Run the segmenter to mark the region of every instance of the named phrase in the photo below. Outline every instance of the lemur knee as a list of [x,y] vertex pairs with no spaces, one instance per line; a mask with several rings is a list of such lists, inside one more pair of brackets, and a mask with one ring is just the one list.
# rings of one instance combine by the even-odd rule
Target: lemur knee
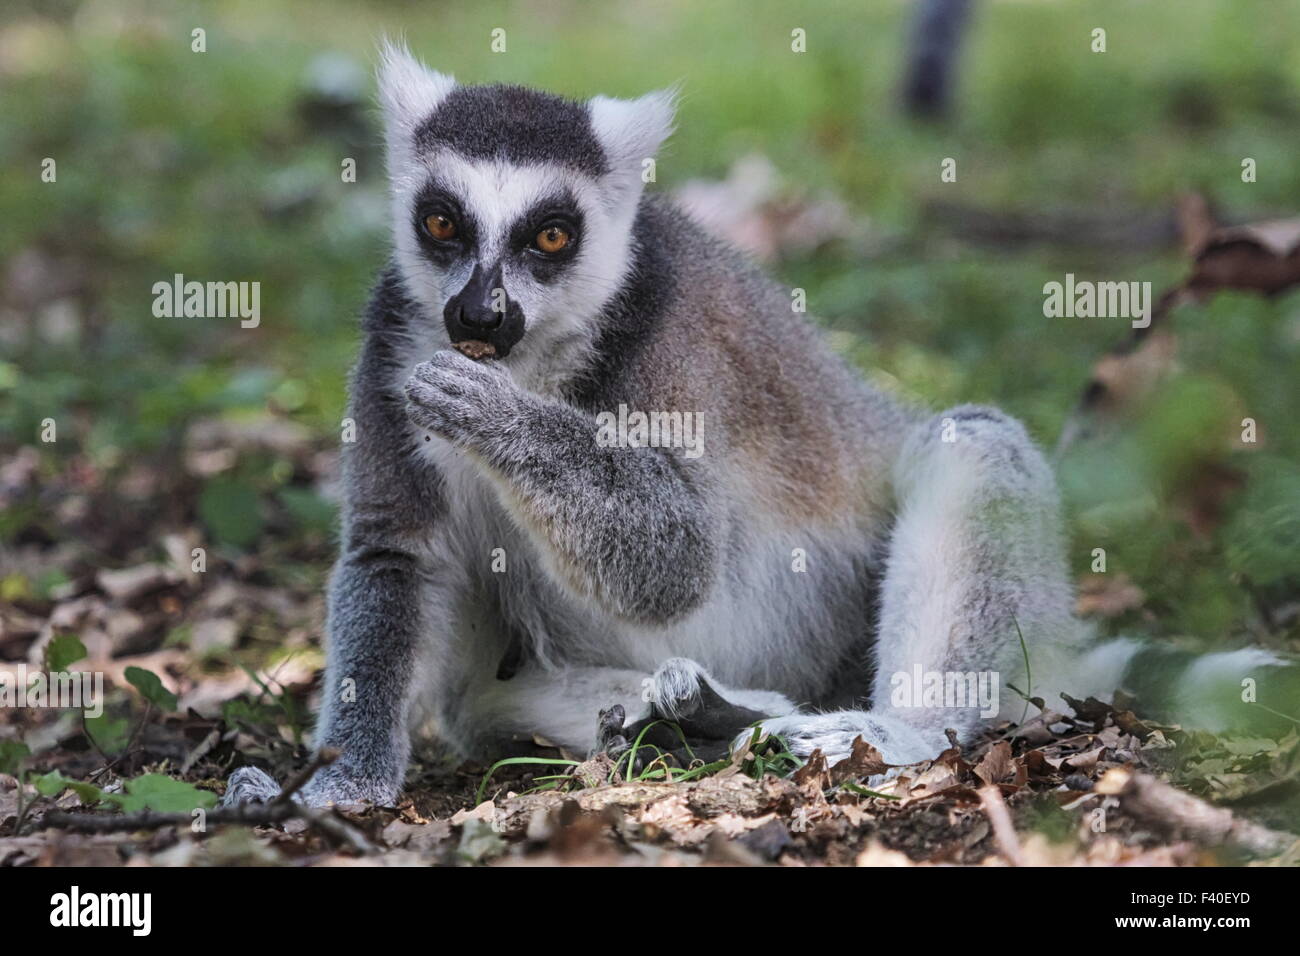
[[984,481],[1004,486],[1011,490],[1036,490],[1054,487],[1050,467],[1022,424],[1016,419],[993,407],[967,404],[942,411],[920,425],[905,446],[899,466],[904,470],[904,486],[947,460],[958,463],[968,472],[973,469]]

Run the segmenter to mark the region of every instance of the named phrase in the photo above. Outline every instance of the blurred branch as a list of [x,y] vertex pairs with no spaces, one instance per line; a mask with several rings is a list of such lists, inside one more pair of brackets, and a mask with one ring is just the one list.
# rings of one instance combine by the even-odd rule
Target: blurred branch
[[288,779],[282,788],[280,795],[272,802],[276,804],[289,802],[295,794],[313,778],[318,770],[336,761],[342,752],[336,748],[324,747],[315,753],[307,765]]
[[1180,227],[1173,213],[1137,215],[1130,213],[1110,215],[1087,213],[1075,210],[1059,210],[1048,212],[1020,212],[986,208],[955,202],[935,200],[924,203],[922,210],[923,220],[966,240],[1001,245],[1044,244],[1066,246],[1105,246],[1139,248],[1167,246],[1178,241]]

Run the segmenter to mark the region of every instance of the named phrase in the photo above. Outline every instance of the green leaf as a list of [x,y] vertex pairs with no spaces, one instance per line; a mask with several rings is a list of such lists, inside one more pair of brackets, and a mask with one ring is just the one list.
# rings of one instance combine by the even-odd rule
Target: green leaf
[[30,749],[24,744],[19,741],[10,739],[2,739],[0,743],[0,773],[16,775],[22,760],[30,755]]
[[125,782],[125,794],[105,794],[105,798],[117,804],[125,812],[133,812],[147,809],[162,813],[186,813],[198,808],[209,809],[217,803],[217,795],[166,775],[157,773],[144,775]]
[[141,694],[147,700],[164,712],[172,712],[176,710],[178,705],[178,700],[175,694],[166,689],[157,675],[150,671],[136,666],[130,666],[125,669],[124,674],[128,682],[134,686]]
[[0,601],[11,603],[25,599],[31,596],[30,582],[26,576],[20,573],[15,573],[0,579]]
[[199,516],[212,534],[218,541],[238,547],[245,548],[253,544],[261,533],[263,525],[258,494],[252,486],[246,483],[226,478],[218,478],[209,482],[201,493],[198,504]]
[[71,579],[62,569],[52,568],[39,575],[34,583],[37,594],[43,600],[51,600],[52,592],[58,588],[69,583]]
[[32,781],[39,793],[45,796],[54,797],[66,789],[71,789],[85,805],[92,806],[98,803],[106,797],[96,785],[64,777],[59,771],[53,771],[46,774],[36,777]]
[[849,781],[839,783],[839,787],[855,794],[880,799],[897,801],[902,799],[897,795],[881,793],[870,789]]
[[95,746],[101,753],[111,756],[118,754],[126,747],[129,741],[129,729],[127,720],[123,717],[113,717],[106,713],[96,717],[84,717],[85,730]]
[[51,672],[66,672],[70,665],[86,657],[87,651],[84,645],[76,635],[66,634],[53,637],[46,648],[45,657],[47,670]]

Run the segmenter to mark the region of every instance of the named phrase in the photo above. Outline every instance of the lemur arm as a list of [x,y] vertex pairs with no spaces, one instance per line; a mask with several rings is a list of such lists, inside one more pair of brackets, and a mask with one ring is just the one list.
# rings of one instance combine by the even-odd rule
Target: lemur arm
[[342,749],[340,760],[318,772],[304,794],[311,803],[365,799],[390,804],[400,790],[409,754],[408,722],[417,650],[423,634],[435,625],[423,619],[431,605],[424,595],[428,582],[443,579],[448,569],[434,567],[430,550],[419,543],[434,538],[444,511],[438,476],[432,465],[411,456],[401,394],[381,384],[392,377],[379,344],[368,340],[355,373],[350,414],[355,423],[355,442],[345,446],[345,503],[341,551],[330,581],[327,624],[327,665],[315,738],[316,745]]
[[411,420],[465,449],[497,484],[503,503],[540,547],[549,569],[560,584],[623,618],[647,624],[666,623],[690,612],[705,600],[716,579],[718,529],[710,524],[709,488],[702,460],[690,461],[664,448],[600,447],[594,417],[560,401],[525,391],[496,363],[479,363],[445,350],[417,368],[407,387]]

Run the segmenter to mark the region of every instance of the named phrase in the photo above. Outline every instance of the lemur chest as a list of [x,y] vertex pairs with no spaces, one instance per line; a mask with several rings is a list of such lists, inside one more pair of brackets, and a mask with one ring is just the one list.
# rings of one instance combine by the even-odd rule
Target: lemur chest
[[871,627],[873,541],[850,528],[764,527],[752,521],[752,510],[738,504],[713,593],[703,607],[669,624],[650,628],[619,619],[565,585],[561,572],[549,562],[545,546],[511,517],[505,501],[511,493],[469,456],[437,440],[426,447],[444,479],[451,533],[445,537],[455,566],[466,570],[473,604],[487,607],[499,622],[501,640],[521,642],[524,656],[545,666],[603,666],[652,671],[667,658],[681,656],[696,660],[725,682],[738,686],[767,686],[776,672],[789,679],[789,686],[769,688],[813,700],[826,690],[846,656],[860,656]]
[[502,498],[511,493],[469,456],[437,438],[425,448],[443,478],[448,528],[437,535],[438,547],[450,550],[445,559],[462,571],[469,593],[462,597],[475,606],[480,618],[492,619],[502,641],[521,642],[525,656],[547,664],[598,663],[601,655],[617,658],[617,635],[600,609],[564,588],[547,565],[545,551],[511,515]]

